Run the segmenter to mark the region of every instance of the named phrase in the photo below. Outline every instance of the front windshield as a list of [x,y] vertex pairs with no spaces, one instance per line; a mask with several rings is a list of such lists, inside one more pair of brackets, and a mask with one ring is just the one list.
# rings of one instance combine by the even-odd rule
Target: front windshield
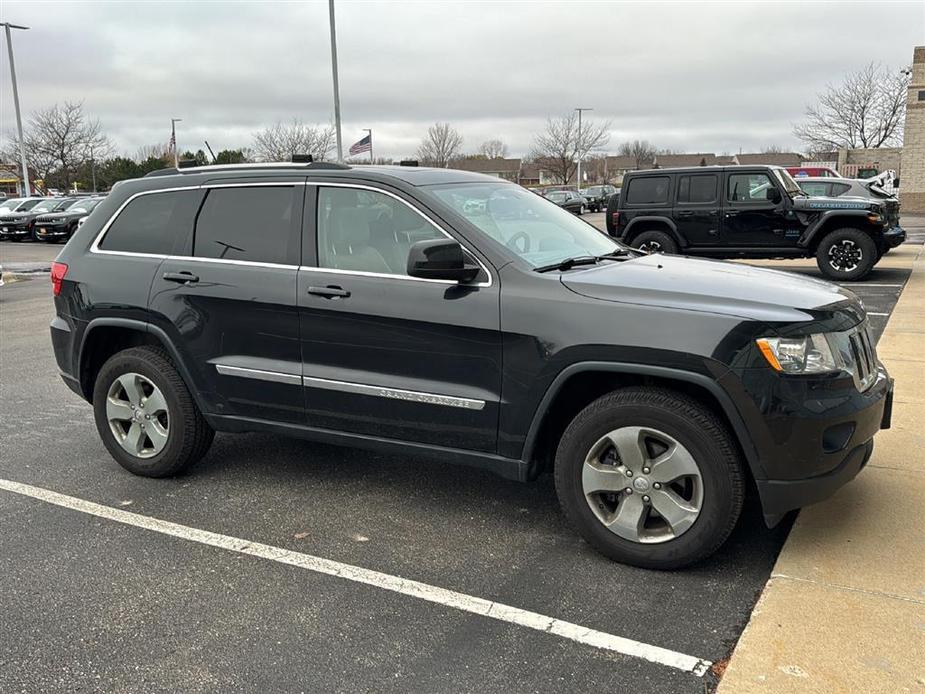
[[53,211],[61,205],[61,200],[46,200],[40,202],[33,207],[31,211],[36,213]]
[[14,199],[5,200],[0,206],[0,213],[10,212],[15,209],[17,205],[21,203],[21,199]]
[[570,258],[605,255],[621,250],[621,246],[597,229],[556,205],[516,185],[497,183],[431,185],[426,189],[489,237],[500,243],[535,268],[557,263]]
[[85,199],[83,200],[79,200],[67,208],[69,212],[91,212],[94,208],[100,201],[99,199],[91,199],[89,200]]
[[797,195],[805,195],[804,191],[799,186],[789,172],[784,169],[774,169],[774,172],[790,197]]

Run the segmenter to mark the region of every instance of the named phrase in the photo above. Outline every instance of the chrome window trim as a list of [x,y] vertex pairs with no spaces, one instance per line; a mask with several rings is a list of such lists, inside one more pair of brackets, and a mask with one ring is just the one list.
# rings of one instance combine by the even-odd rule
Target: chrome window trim
[[128,197],[113,213],[103,226],[91,245],[90,252],[94,254],[200,262],[214,262],[246,266],[278,268],[312,272],[321,272],[440,284],[449,286],[492,287],[494,282],[492,272],[482,260],[464,244],[459,243],[467,253],[473,257],[488,277],[488,281],[471,284],[463,284],[449,280],[440,280],[412,277],[408,275],[345,270],[312,266],[271,263],[167,254],[158,254],[101,249],[99,245],[116,219],[129,203],[141,196],[163,193],[216,188],[271,186],[315,186],[363,189],[389,196],[397,200],[430,223],[448,239],[459,241],[425,213],[396,194],[378,187],[366,184],[346,183],[323,181],[270,181],[268,182],[246,182],[216,183],[155,189],[137,192]]
[[[473,284],[463,284],[449,280],[436,280],[412,277],[408,275],[344,270],[315,266],[300,266],[299,270],[332,272],[342,274],[407,280],[423,282],[475,287],[491,287],[493,283],[493,274],[482,260],[464,244],[451,234],[424,212],[396,194],[378,187],[366,184],[346,183],[322,181],[308,181],[305,185],[319,187],[333,187],[361,189],[379,193],[394,198],[427,221],[447,238],[458,242],[466,253],[472,256],[489,278],[487,282],[481,282]],[[317,246],[317,223],[316,219],[316,228],[315,241]],[[316,214],[318,209],[318,205],[316,201]]]
[[378,397],[479,411],[483,410],[486,404],[484,400],[419,391],[394,388],[285,373],[216,363],[215,368],[219,374],[294,385],[300,385],[304,387]]

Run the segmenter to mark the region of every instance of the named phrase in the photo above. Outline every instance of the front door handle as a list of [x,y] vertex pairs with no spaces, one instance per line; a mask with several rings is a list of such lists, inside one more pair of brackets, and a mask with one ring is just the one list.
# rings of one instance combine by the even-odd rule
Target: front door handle
[[740,211],[736,210],[729,210],[725,212],[725,216],[728,217],[738,216]]
[[325,287],[313,286],[308,287],[308,294],[319,296],[332,299],[341,298],[346,298],[351,295],[350,291],[346,290],[341,287],[335,286],[327,286]]
[[165,272],[163,275],[163,280],[180,283],[195,283],[199,281],[199,277],[187,271],[182,271],[180,272]]
[[692,211],[678,211],[680,212],[676,212],[676,216],[681,217],[688,217],[693,216],[694,212]]

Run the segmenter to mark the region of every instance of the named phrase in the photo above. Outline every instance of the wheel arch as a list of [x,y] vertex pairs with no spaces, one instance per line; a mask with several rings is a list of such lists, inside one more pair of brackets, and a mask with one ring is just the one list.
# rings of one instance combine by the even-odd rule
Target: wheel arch
[[663,366],[610,362],[583,362],[570,365],[560,372],[548,388],[536,410],[525,440],[522,457],[533,477],[552,462],[560,438],[571,419],[582,409],[602,395],[620,388],[643,385],[665,387],[693,397],[717,413],[729,427],[739,450],[746,460],[748,470],[754,478],[764,478],[756,449],[744,421],[732,399],[716,381],[703,374]]
[[846,210],[842,211],[832,211],[825,213],[812,225],[806,230],[798,245],[808,248],[814,253],[825,236],[832,231],[844,228],[854,228],[869,234],[876,244],[877,242],[876,236],[873,232],[872,226],[867,220],[868,210]]
[[77,373],[82,393],[85,399],[92,401],[94,382],[100,369],[107,359],[118,352],[131,347],[148,345],[164,349],[187,385],[200,411],[206,412],[201,396],[197,388],[192,386],[195,382],[175,346],[163,330],[149,323],[132,319],[113,317],[101,317],[91,321],[83,333],[78,354]]

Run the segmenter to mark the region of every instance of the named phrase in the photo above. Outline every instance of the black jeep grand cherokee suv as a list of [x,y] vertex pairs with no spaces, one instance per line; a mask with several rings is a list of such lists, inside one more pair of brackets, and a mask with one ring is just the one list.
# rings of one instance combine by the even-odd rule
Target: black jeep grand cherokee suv
[[116,186],[64,248],[52,270],[56,312],[50,331],[62,376],[71,389],[93,404],[99,435],[116,461],[135,474],[157,477],[176,474],[206,454],[215,432],[269,431],[385,451],[424,453],[524,481],[552,468],[564,512],[587,541],[613,559],[645,567],[676,568],[711,554],[727,538],[739,515],[747,485],[755,483],[769,525],[789,510],[819,500],[853,478],[871,457],[875,432],[889,423],[891,382],[875,355],[863,308],[852,293],[823,281],[709,260],[645,254],[626,248],[554,204],[514,184],[458,170],[293,164],[173,170]]
[[608,233],[636,248],[652,252],[657,251],[722,258],[762,258],[815,257],[820,271],[827,277],[841,282],[864,278],[887,250],[902,243],[907,236],[899,224],[899,201],[841,197],[808,197],[784,168],[772,166],[734,166],[638,171],[625,174],[621,195],[610,198],[606,220]]

